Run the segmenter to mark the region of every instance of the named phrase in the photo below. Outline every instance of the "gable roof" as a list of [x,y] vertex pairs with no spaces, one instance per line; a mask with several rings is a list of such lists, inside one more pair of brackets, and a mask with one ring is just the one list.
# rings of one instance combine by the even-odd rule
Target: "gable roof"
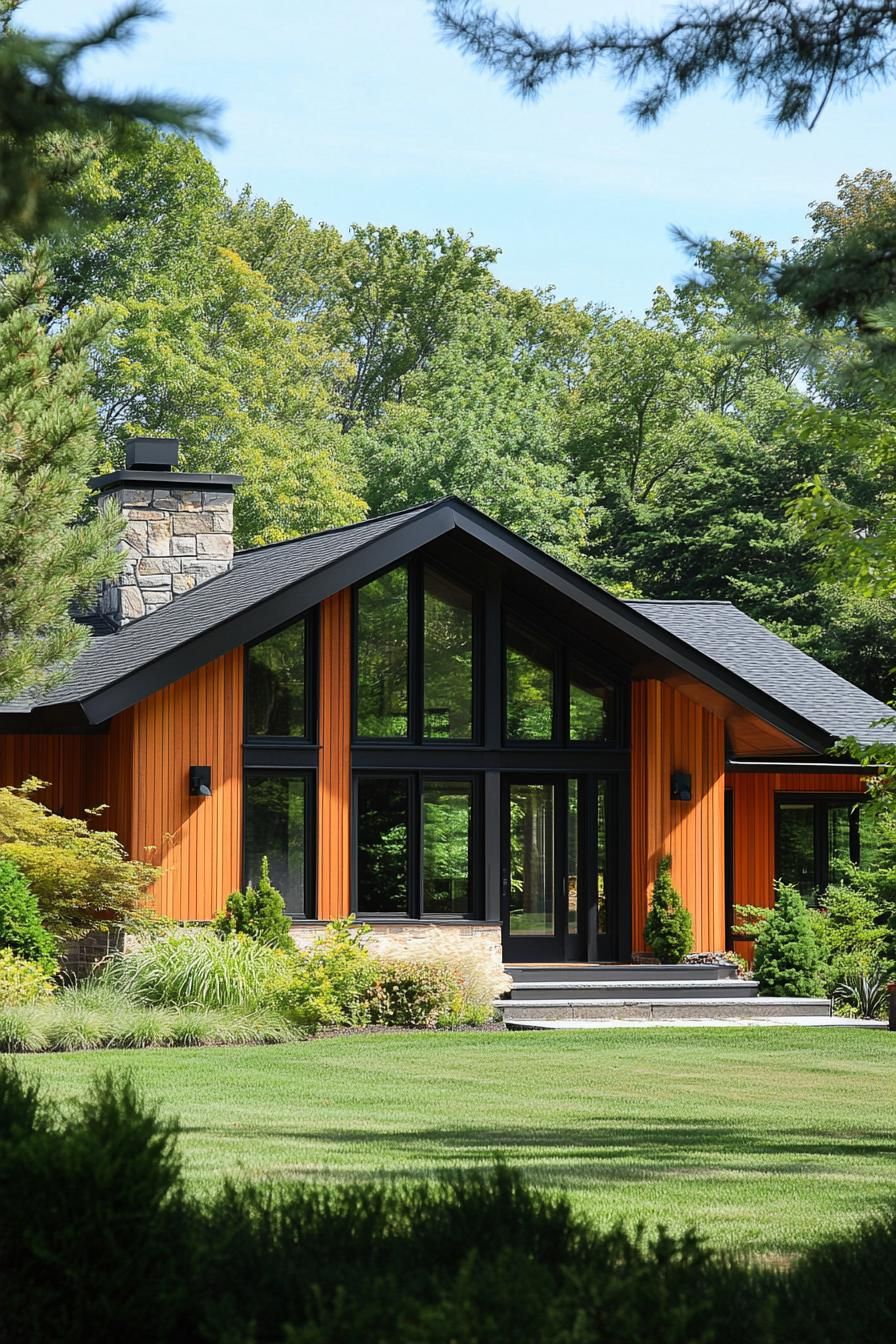
[[728,601],[692,601],[634,600],[627,604],[732,672],[740,676],[798,714],[823,728],[835,739],[851,736],[866,744],[873,741],[896,742],[896,728],[891,726],[871,727],[878,719],[895,716],[895,711],[758,623]]
[[75,663],[64,684],[34,703],[23,699],[0,707],[0,717],[12,730],[20,724],[52,730],[54,724],[100,724],[147,695],[239,645],[250,642],[314,606],[333,593],[373,575],[454,529],[487,547],[655,654],[781,729],[809,751],[822,752],[844,733],[871,741],[870,723],[890,711],[877,701],[772,634],[727,603],[626,602],[617,599],[462,501],[449,498],[360,523],[236,554],[232,569],[116,632],[106,632],[96,623],[91,644]]

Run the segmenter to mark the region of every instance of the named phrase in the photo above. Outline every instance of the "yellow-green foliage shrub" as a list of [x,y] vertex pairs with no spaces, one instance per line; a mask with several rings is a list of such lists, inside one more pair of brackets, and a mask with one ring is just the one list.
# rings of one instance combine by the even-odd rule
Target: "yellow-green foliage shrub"
[[295,1025],[310,1028],[320,1025],[363,1025],[370,1020],[369,993],[377,972],[377,963],[370,956],[364,943],[369,927],[356,925],[352,917],[332,922],[307,953],[297,953],[295,969],[290,983],[282,988],[275,1001],[277,1009]]
[[10,948],[0,948],[0,1005],[7,1006],[27,1003],[51,995],[53,991],[53,981],[41,964],[16,956]]
[[30,796],[43,786],[41,782],[30,778],[19,788],[0,788],[0,858],[9,858],[19,866],[38,901],[44,926],[53,934],[65,940],[128,922],[145,908],[145,891],[160,871],[147,863],[131,861],[114,832],[91,829],[84,818],[65,818],[54,813]]

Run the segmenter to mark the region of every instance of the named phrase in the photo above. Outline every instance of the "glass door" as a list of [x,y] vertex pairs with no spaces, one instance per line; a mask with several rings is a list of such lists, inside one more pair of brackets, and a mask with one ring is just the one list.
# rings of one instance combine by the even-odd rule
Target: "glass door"
[[503,785],[504,862],[503,879],[503,943],[505,960],[512,962],[545,962],[613,960],[617,935],[613,898],[615,845],[611,845],[613,785],[611,780],[592,775],[523,777],[506,774]]
[[547,962],[584,959],[587,942],[587,922],[578,897],[582,886],[584,838],[579,819],[580,783],[576,778],[507,776],[503,788],[504,852],[503,896],[504,956],[510,962]]

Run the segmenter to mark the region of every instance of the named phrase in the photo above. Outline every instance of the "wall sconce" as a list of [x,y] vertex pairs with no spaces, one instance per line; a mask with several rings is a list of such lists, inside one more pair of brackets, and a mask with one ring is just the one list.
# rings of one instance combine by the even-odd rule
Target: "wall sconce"
[[189,791],[191,796],[206,797],[212,796],[211,779],[211,766],[190,766],[189,775]]
[[673,772],[671,778],[671,798],[675,801],[690,801],[692,797],[692,782],[690,773],[682,772]]

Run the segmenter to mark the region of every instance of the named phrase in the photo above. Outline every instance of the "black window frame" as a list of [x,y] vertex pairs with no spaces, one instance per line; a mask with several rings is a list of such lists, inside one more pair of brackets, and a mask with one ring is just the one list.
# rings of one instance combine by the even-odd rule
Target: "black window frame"
[[[292,618],[244,646],[243,720],[245,745],[283,747],[287,746],[306,747],[317,745],[319,720],[318,713],[318,663],[319,635],[318,608],[313,608],[299,616]],[[249,729],[250,713],[251,665],[251,650],[300,622],[304,622],[304,654],[305,683],[304,692],[304,736],[250,734]]]
[[304,782],[304,833],[305,843],[304,866],[304,909],[302,914],[286,911],[292,922],[298,924],[317,918],[317,770],[306,767],[272,766],[244,764],[242,777],[244,801],[243,812],[241,864],[242,890],[251,879],[248,869],[248,808],[245,803],[247,797],[249,780],[253,777],[279,777],[302,778]]
[[865,800],[862,795],[830,793],[775,792],[774,794],[774,846],[775,882],[781,880],[781,805],[794,805],[811,806],[813,810],[813,850],[815,882],[813,888],[816,898],[822,896],[831,882],[831,859],[828,846],[827,812],[834,808],[849,808],[850,856],[852,863],[859,863],[860,857],[859,810]]
[[[357,918],[370,923],[406,922],[461,923],[483,920],[484,892],[483,803],[484,793],[483,772],[478,770],[440,769],[435,761],[431,767],[416,769],[410,768],[354,769],[352,773],[351,862],[351,909]],[[404,913],[360,911],[359,906],[358,879],[360,865],[358,859],[359,787],[361,780],[398,779],[406,782],[410,803],[408,820],[407,905]],[[458,782],[471,783],[470,882],[470,909],[464,913],[428,913],[423,910],[423,832],[422,805],[424,785],[428,782]]]
[[[351,736],[353,746],[390,748],[398,751],[410,748],[441,749],[479,746],[482,742],[483,722],[483,688],[484,602],[482,590],[444,564],[432,561],[423,554],[380,569],[352,588],[352,606]],[[359,593],[369,583],[398,568],[405,568],[408,578],[408,734],[401,737],[361,737],[358,731],[359,670],[360,643],[359,636]],[[464,738],[431,738],[424,736],[425,705],[424,678],[424,572],[428,569],[470,593],[472,600],[472,735]]]

